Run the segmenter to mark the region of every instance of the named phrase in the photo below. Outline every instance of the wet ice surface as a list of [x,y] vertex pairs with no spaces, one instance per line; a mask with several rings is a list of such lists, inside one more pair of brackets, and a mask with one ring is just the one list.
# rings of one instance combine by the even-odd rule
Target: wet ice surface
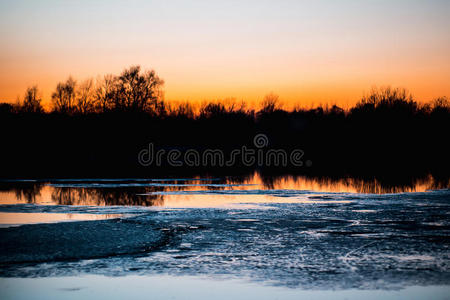
[[15,277],[101,275],[115,276],[130,275],[190,275],[249,280],[266,284],[309,289],[394,289],[420,285],[449,285],[450,278],[450,190],[415,193],[389,194],[382,195],[343,193],[324,193],[296,190],[264,190],[252,187],[246,189],[161,191],[156,194],[180,197],[191,195],[206,195],[211,198],[236,196],[246,200],[264,195],[268,201],[248,202],[240,201],[234,206],[195,208],[151,208],[132,206],[83,206],[18,204],[0,205],[0,212],[126,214],[126,217],[110,220],[28,225],[0,229],[0,277]]

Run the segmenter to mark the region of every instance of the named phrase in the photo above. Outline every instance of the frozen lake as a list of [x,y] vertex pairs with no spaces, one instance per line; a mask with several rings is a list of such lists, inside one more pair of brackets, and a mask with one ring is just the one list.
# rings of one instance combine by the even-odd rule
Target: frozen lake
[[[373,183],[366,187],[357,181],[322,182],[288,178],[269,182],[253,177],[245,180],[229,180],[204,178],[182,179],[51,180],[2,182],[0,194],[0,266],[2,299],[26,299],[28,289],[39,286],[44,298],[77,298],[87,291],[97,293],[99,297],[112,298],[100,287],[118,283],[129,293],[132,285],[145,294],[148,287],[162,298],[194,298],[195,294],[208,295],[220,299],[233,289],[243,290],[239,295],[262,299],[304,297],[322,299],[331,293],[338,298],[385,297],[410,299],[427,297],[444,298],[449,294],[450,272],[450,190],[437,188],[432,182],[418,182],[413,186],[384,188]],[[158,282],[173,283],[178,288],[171,291]],[[210,294],[200,286],[214,286]]]

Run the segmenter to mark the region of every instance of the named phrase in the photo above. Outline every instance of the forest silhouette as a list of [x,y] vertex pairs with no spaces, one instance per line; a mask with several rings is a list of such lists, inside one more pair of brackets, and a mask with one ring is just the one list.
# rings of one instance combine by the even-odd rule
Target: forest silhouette
[[[416,100],[405,90],[389,88],[374,89],[354,106],[345,110],[337,106],[321,106],[309,109],[299,107],[289,110],[284,109],[276,94],[270,94],[265,97],[259,109],[247,106],[245,102],[223,101],[204,103],[198,106],[188,102],[174,104],[163,100],[163,80],[153,71],[142,71],[139,66],[132,66],[118,75],[107,75],[96,81],[90,79],[80,82],[70,77],[65,81],[58,83],[51,97],[51,107],[44,109],[38,87],[34,86],[27,89],[23,98],[15,104],[0,103],[0,120],[2,128],[2,143],[0,159],[3,178],[50,177],[84,177],[147,176],[166,173],[187,174],[237,174],[253,172],[255,168],[271,174],[291,173],[338,176],[381,176],[385,178],[428,174],[448,178],[449,162],[448,134],[450,127],[450,102],[444,96],[426,104]],[[253,136],[263,133],[268,137],[270,149],[303,149],[304,158],[312,163],[303,167],[281,166],[245,166],[238,164],[228,167],[203,166],[176,168],[168,165],[144,167],[138,163],[137,154],[151,142],[159,149],[198,149],[220,149],[227,153],[242,146],[253,146]]]

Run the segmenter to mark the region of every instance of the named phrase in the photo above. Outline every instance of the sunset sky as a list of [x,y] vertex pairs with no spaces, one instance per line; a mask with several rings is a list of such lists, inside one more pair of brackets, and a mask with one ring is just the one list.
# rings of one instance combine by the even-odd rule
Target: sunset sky
[[125,67],[138,64],[145,69],[154,69],[165,81],[165,100],[197,101],[233,98],[239,100],[258,101],[271,91],[288,103],[298,102],[305,106],[329,103],[336,103],[343,106],[351,105],[374,86],[388,85],[407,88],[422,102],[441,96],[450,96],[450,1],[441,0],[375,1],[296,0],[182,1],[169,0],[153,1],[38,1],[0,0],[0,101],[14,102],[18,95],[22,96],[26,87],[37,84],[43,92],[43,97],[47,102],[58,81],[64,80],[70,75],[79,80],[110,73],[119,74]]

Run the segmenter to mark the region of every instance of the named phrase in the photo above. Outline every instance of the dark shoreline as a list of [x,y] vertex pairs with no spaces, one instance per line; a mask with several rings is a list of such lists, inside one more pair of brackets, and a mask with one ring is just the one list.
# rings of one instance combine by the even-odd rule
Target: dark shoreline
[[[336,106],[306,110],[298,109],[287,111],[277,107],[276,101],[269,102],[259,111],[217,103],[207,104],[195,115],[190,107],[182,106],[166,110],[160,107],[158,111],[126,111],[114,110],[91,112],[45,112],[41,110],[29,111],[6,104],[0,105],[0,124],[2,131],[0,153],[1,178],[32,178],[145,177],[171,174],[193,176],[198,174],[219,175],[244,175],[257,171],[270,174],[302,174],[310,176],[381,178],[423,177],[429,174],[438,178],[448,178],[450,174],[450,146],[447,140],[450,129],[450,104],[445,98],[428,105],[419,104],[400,91],[388,89],[365,98],[354,107],[346,111]],[[195,152],[200,160],[207,151],[218,151],[222,156],[222,163],[211,156],[194,164],[189,164],[186,157],[188,152]],[[141,154],[151,147],[153,151],[150,163],[144,165]],[[176,166],[169,158],[171,152],[176,152],[177,162],[181,162],[181,166]],[[253,161],[244,160],[244,150],[253,152]],[[299,154],[294,164],[291,155],[295,151]],[[162,153],[160,161],[154,156]],[[234,151],[240,151],[237,156],[233,156]],[[281,152],[285,160],[277,156]]]

